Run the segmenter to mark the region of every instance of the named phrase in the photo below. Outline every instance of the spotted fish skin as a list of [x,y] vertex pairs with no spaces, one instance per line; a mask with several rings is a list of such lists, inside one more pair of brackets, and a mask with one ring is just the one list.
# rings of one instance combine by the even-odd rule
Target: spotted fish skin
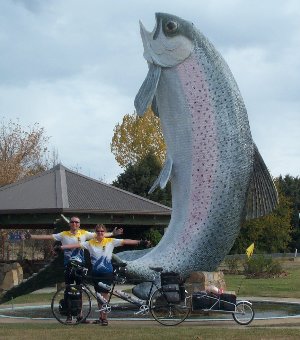
[[[144,82],[135,102],[138,114],[142,114],[146,107],[155,99],[156,111],[159,115],[167,149],[166,164],[152,190],[159,186],[164,187],[170,177],[172,190],[172,211],[171,220],[165,234],[159,244],[144,256],[128,263],[128,273],[136,276],[149,277],[149,266],[159,266],[169,271],[179,272],[186,276],[193,271],[214,271],[229,252],[239,232],[241,223],[246,217],[253,218],[269,213],[277,205],[277,193],[270,175],[252,139],[245,106],[236,82],[227,64],[209,41],[190,23],[172,15],[156,13],[157,25],[152,33],[147,33],[141,24],[141,32],[145,50],[144,55],[150,65],[148,75],[155,68],[155,76]],[[148,98],[141,98],[141,93],[146,94],[148,89]]]

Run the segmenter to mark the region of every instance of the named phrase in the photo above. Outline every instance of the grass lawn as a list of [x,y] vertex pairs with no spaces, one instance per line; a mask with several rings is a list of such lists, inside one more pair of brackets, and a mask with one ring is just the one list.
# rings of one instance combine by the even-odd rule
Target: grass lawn
[[227,286],[227,290],[231,291],[235,291],[240,296],[272,297],[300,298],[300,262],[296,263],[284,263],[283,267],[287,274],[286,276],[264,279],[248,279],[241,275],[225,275],[225,281]]
[[[13,299],[13,303],[15,304],[38,303],[48,303],[50,304],[52,298],[54,294],[54,293],[37,293],[35,294],[29,294],[17,297],[18,298]],[[5,303],[4,302],[3,306],[9,304],[10,306],[11,302],[10,301]]]
[[150,339],[170,339],[174,340],[179,339],[228,339],[232,340],[263,339],[299,339],[300,332],[299,328],[290,328],[254,327],[228,328],[224,327],[188,326],[185,324],[175,327],[168,327],[156,325],[154,326],[141,326],[137,323],[119,324],[110,325],[106,328],[95,325],[83,325],[70,327],[57,324],[48,324],[0,324],[0,339],[20,339],[24,340],[29,339],[53,339],[57,340],[62,339],[66,340],[71,339],[87,339],[91,340],[96,339],[107,339],[111,340],[118,339],[141,339],[145,340]]

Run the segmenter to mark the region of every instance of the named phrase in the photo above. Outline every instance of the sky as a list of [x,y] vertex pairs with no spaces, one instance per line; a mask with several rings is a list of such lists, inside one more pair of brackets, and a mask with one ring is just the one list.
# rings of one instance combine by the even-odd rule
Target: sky
[[123,116],[134,112],[134,98],[147,74],[147,64],[143,57],[143,48],[139,30],[139,19],[150,32],[154,29],[156,12],[170,13],[192,22],[214,45],[229,65],[241,91],[248,113],[253,138],[273,177],[283,175],[300,176],[300,170],[300,2],[296,0],[189,0],[157,1],[125,0],[0,0],[0,119],[18,121],[23,126],[31,126],[36,122],[45,129],[45,134],[50,137],[49,148],[58,151],[58,159],[64,166],[90,177],[110,183],[124,170],[119,167],[110,149],[114,126],[122,121]]

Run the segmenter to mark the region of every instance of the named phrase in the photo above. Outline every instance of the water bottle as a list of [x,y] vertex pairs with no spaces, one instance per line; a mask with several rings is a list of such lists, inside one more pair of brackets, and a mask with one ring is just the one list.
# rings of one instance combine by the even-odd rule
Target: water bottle
[[98,299],[100,300],[102,304],[106,304],[107,302],[107,301],[102,295],[102,294],[97,292],[97,294],[96,294]]
[[110,291],[111,290],[111,286],[104,283],[102,282],[100,282],[99,281],[98,286],[108,291]]

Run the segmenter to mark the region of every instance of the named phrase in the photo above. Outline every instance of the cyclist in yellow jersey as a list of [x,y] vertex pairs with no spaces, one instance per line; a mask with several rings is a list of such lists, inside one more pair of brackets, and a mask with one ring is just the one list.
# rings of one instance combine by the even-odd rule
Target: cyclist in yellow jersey
[[[59,247],[64,250],[70,249],[86,249],[89,251],[92,265],[92,276],[95,278],[94,283],[94,288],[97,293],[101,293],[103,298],[107,300],[108,296],[108,290],[100,286],[99,287],[99,282],[103,283],[109,286],[112,284],[113,278],[113,267],[111,261],[114,247],[126,245],[138,245],[149,246],[151,242],[143,240],[118,239],[112,238],[105,238],[107,231],[105,226],[101,224],[98,224],[95,229],[96,237],[88,241],[84,241],[76,244],[66,244]],[[108,325],[107,314],[100,311],[99,322],[104,326]],[[98,307],[101,309],[101,306]]]
[[[27,234],[26,238],[37,240],[51,240],[60,241],[64,245],[78,244],[80,242],[84,242],[91,239],[95,238],[96,234],[93,232],[89,232],[83,229],[80,229],[80,219],[76,216],[72,216],[69,222],[70,231],[64,231],[56,234],[44,235],[35,235]],[[64,252],[64,257],[65,279],[65,284],[73,284],[76,280],[76,284],[80,283],[79,279],[74,277],[70,270],[68,264],[71,257],[76,256],[80,258],[84,264],[84,253],[83,249],[69,249]],[[123,233],[123,228],[118,228],[120,229],[115,228],[113,232],[106,232],[104,237],[109,237],[115,235],[119,235]]]

